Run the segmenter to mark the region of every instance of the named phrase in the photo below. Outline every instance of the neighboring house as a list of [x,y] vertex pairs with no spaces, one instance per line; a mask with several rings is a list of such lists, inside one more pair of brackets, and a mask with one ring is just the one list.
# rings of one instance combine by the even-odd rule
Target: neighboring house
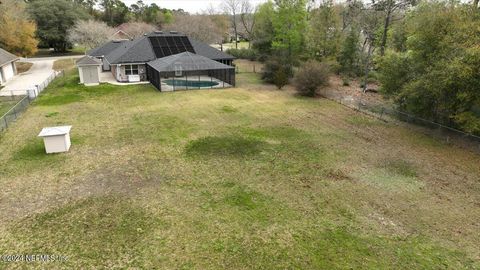
[[20,58],[0,48],[0,85],[2,85],[12,78],[17,74],[16,63],[19,59]]
[[110,38],[112,40],[128,40],[132,38],[124,31],[120,29],[116,31]]
[[[178,87],[182,84],[187,88],[192,84],[191,88],[203,88],[197,85],[208,85],[208,83],[184,82],[180,82],[182,77],[185,81],[191,81],[194,75],[197,81],[209,80],[213,84],[215,81],[217,87],[224,86],[235,86],[235,69],[233,65],[234,57],[216,49],[204,43],[195,40],[185,35],[173,31],[166,33],[160,31],[156,31],[145,35],[134,40],[119,40],[111,41],[98,48],[89,51],[87,55],[100,59],[102,62],[102,71],[110,71],[118,82],[127,82],[150,81],[160,90],[162,90],[162,85],[172,84],[171,80],[176,78],[172,85]],[[166,70],[159,69],[159,65],[152,66],[151,64],[156,60],[174,55],[178,55],[189,51],[190,54],[183,54],[182,57],[177,57],[175,63],[170,63],[175,66],[176,72],[172,73],[169,66]],[[192,58],[203,63],[200,65],[192,65]],[[173,90],[168,87],[164,87],[163,90]],[[178,89],[173,86],[174,90]]]

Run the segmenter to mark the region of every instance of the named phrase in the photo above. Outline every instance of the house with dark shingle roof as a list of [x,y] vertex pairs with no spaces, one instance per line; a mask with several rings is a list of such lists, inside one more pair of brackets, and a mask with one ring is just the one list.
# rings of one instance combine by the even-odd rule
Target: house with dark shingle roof
[[[178,88],[179,84],[185,84],[187,89],[190,84],[195,85],[200,85],[199,83],[181,82],[181,80],[190,81],[194,79],[199,81],[204,80],[217,81],[222,80],[222,86],[235,86],[235,77],[233,63],[234,57],[212,47],[207,44],[193,39],[183,34],[173,31],[165,33],[161,31],[156,31],[133,40],[115,40],[107,43],[100,47],[90,50],[87,55],[98,59],[102,61],[102,71],[108,71],[112,73],[115,79],[119,82],[127,82],[150,81],[160,90],[162,89],[162,83],[163,79],[168,82],[177,79],[173,88]],[[188,55],[183,55],[183,59],[189,60],[194,59],[202,59],[203,62],[209,62],[210,65],[203,64],[204,70],[191,70],[191,65],[187,68],[182,66],[181,57],[177,58],[175,65],[177,71],[172,75],[171,70],[159,70],[154,68],[148,63],[167,57],[184,53],[186,52],[191,53]],[[219,66],[223,67],[223,71],[220,71]],[[196,55],[201,57],[192,57]],[[164,87],[164,90],[169,87]]]
[[17,74],[16,63],[14,63],[20,59],[16,56],[0,48],[0,85],[2,85],[12,78]]

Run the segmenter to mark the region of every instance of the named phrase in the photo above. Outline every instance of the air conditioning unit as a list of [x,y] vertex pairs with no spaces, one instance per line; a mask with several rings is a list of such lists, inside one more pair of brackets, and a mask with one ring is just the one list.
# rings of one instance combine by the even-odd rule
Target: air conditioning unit
[[140,82],[140,75],[128,75],[128,81],[131,82]]

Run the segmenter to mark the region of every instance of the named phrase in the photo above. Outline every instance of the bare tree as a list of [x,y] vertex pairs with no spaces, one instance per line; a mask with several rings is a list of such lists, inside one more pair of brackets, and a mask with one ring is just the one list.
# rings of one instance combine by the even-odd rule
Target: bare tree
[[250,0],[243,0],[241,4],[241,13],[240,18],[244,29],[249,41],[249,49],[251,45],[251,39],[253,35],[253,31],[255,26],[255,18],[256,8],[251,4]]
[[178,31],[192,37],[193,38],[210,44],[215,43],[221,42],[223,38],[223,34],[221,29],[214,23],[210,16],[206,15],[176,15],[174,21],[174,22],[165,26],[163,30],[170,31]]
[[93,20],[81,20],[76,23],[73,28],[69,30],[68,35],[68,39],[71,43],[76,44],[83,46],[87,49],[89,49],[97,47],[108,41],[113,34],[115,33],[115,29],[109,27],[106,23]]
[[127,23],[122,25],[122,30],[132,38],[137,38],[143,36],[144,34],[158,30],[154,25],[149,24],[142,22],[130,22],[132,23]]
[[238,27],[237,18],[239,13],[241,9],[241,0],[223,0],[223,4],[222,5],[223,9],[226,13],[230,15],[231,25],[233,30],[235,41],[235,46],[237,50],[238,48]]

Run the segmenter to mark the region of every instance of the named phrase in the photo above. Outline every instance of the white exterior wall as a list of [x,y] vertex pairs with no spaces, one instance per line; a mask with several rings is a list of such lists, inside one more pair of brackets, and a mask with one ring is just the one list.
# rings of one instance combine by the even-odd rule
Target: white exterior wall
[[78,67],[79,75],[80,79],[80,83],[83,84],[84,83],[83,76],[83,72],[82,67]]
[[[84,68],[87,69],[89,69],[93,67],[91,66],[86,66],[84,67],[78,67],[79,75],[80,79],[80,83],[83,84],[85,83],[83,74]],[[97,66],[96,68],[97,68],[98,79],[100,79],[100,74],[102,70],[101,66]],[[89,85],[93,85],[95,84],[91,84]]]
[[71,143],[69,134],[65,134],[65,135],[52,136],[44,137],[44,142],[46,153],[56,153],[65,152],[69,150]]
[[13,78],[15,74],[14,70],[13,65],[12,63],[8,63],[2,67],[4,76],[5,76],[6,81],[7,81],[12,78]]

